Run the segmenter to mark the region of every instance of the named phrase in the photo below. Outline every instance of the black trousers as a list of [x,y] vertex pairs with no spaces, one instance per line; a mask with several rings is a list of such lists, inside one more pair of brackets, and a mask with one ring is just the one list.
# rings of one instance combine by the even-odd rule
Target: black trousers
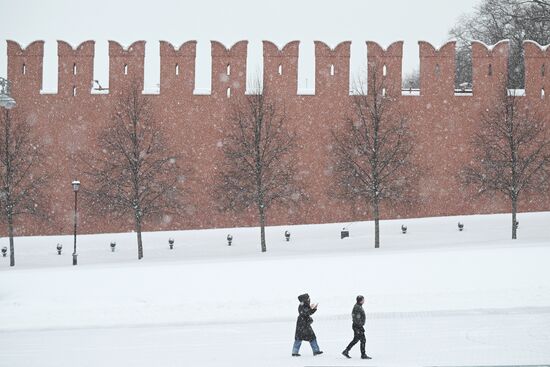
[[365,332],[364,327],[360,326],[356,326],[354,325],[352,326],[354,333],[354,337],[353,339],[347,347],[346,350],[351,350],[356,343],[360,341],[360,347],[361,353],[362,355],[366,354],[365,350],[366,342]]

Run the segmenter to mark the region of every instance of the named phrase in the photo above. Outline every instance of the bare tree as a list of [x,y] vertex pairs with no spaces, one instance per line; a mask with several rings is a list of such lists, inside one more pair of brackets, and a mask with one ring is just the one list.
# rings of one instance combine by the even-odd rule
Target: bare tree
[[510,13],[509,15],[516,18],[520,21],[537,22],[550,22],[550,0],[521,0],[517,2],[521,6],[527,6],[528,11],[523,12],[518,14],[516,13]]
[[472,81],[471,41],[478,40],[489,44],[493,44],[504,39],[510,39],[510,45],[508,83],[510,88],[522,88],[524,84],[524,73],[523,40],[532,40],[544,45],[550,43],[550,9],[547,5],[548,1],[506,0],[483,0],[475,9],[473,13],[462,16],[458,22],[450,31],[450,36],[457,40],[457,60],[456,86]]
[[111,117],[105,128],[98,137],[97,148],[94,152],[82,158],[86,167],[85,174],[89,179],[90,187],[84,186],[84,193],[90,202],[99,212],[112,214],[119,218],[129,215],[133,216],[137,237],[138,259],[143,258],[142,225],[144,220],[155,215],[179,213],[182,206],[183,199],[181,183],[184,172],[178,163],[179,156],[170,150],[163,125],[155,119],[149,97],[143,95],[138,84],[134,83],[128,90],[124,91],[118,99]]
[[413,139],[407,120],[390,97],[385,95],[385,86],[378,78],[372,67],[369,76],[371,87],[368,96],[359,82],[352,98],[352,116],[346,118],[342,126],[332,132],[333,140],[335,184],[341,195],[350,200],[363,200],[372,209],[375,225],[375,249],[380,247],[380,233],[379,224],[381,203],[399,201],[404,203],[410,199],[416,176],[416,168],[412,161]]
[[285,205],[296,204],[303,196],[296,179],[295,163],[292,153],[296,147],[294,133],[287,128],[285,112],[266,90],[261,91],[257,82],[255,92],[240,99],[233,105],[227,120],[223,148],[224,158],[217,181],[215,196],[222,209],[237,211],[252,207],[257,207],[261,234],[261,251],[266,252],[265,230],[267,211],[275,204]]
[[41,213],[40,204],[43,194],[41,190],[45,183],[47,178],[40,158],[44,156],[43,149],[32,134],[32,125],[20,114],[11,112],[4,108],[0,122],[0,178],[2,187],[0,193],[0,205],[2,212],[1,219],[7,223],[10,251],[10,266],[15,266],[14,231],[14,219],[20,215],[36,215]]
[[514,95],[508,95],[505,88],[493,105],[481,114],[479,130],[475,134],[471,142],[474,153],[473,159],[464,169],[462,173],[463,182],[476,188],[478,194],[489,194],[500,193],[510,200],[512,212],[512,239],[517,239],[517,222],[516,217],[520,196],[529,194],[540,195],[544,193],[544,175],[550,161],[550,142],[546,134],[546,127],[545,122],[528,108],[519,106],[518,98]]
[[415,69],[405,75],[402,82],[402,88],[405,89],[411,90],[420,88],[420,78],[419,69]]

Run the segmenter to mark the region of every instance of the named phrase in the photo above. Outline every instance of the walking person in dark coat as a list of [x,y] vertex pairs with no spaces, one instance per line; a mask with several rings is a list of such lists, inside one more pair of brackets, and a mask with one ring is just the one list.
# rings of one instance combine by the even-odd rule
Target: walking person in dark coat
[[297,320],[295,336],[295,340],[292,351],[292,356],[300,356],[299,351],[302,341],[309,341],[310,344],[313,351],[314,356],[322,354],[317,343],[315,334],[311,326],[313,320],[310,316],[317,311],[318,304],[310,305],[310,298],[307,293],[299,296],[298,299],[300,302],[298,309],[299,315]]
[[349,352],[356,343],[360,341],[361,359],[371,359],[371,357],[367,356],[365,350],[366,341],[364,325],[365,325],[366,319],[365,311],[363,309],[364,297],[360,295],[356,297],[356,303],[353,308],[352,313],[352,328],[354,332],[354,338],[342,353],[345,357],[350,358]]

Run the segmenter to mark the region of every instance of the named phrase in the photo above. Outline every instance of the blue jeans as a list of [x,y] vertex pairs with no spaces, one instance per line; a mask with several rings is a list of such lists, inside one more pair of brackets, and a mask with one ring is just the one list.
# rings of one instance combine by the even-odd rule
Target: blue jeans
[[[302,341],[303,340],[295,340],[292,351],[293,354],[297,354],[299,351]],[[314,340],[310,341],[310,345],[314,353],[319,352],[320,349],[315,338]]]

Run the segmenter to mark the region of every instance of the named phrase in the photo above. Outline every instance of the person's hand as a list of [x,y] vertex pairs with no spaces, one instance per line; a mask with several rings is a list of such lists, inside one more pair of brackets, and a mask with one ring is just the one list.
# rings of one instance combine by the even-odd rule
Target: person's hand
[[318,303],[316,304],[312,304],[312,309],[317,309]]

